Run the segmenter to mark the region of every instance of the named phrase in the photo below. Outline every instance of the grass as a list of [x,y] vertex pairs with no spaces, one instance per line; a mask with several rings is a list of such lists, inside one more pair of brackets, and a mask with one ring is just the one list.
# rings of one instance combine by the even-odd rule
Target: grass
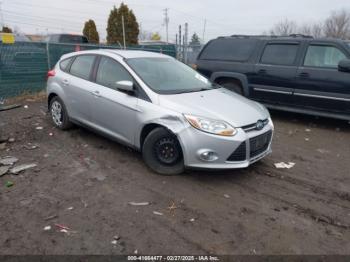
[[20,104],[26,102],[33,102],[42,101],[46,99],[47,95],[46,96],[46,91],[39,91],[41,92],[33,93],[25,92],[15,97],[8,98],[4,100],[4,105]]

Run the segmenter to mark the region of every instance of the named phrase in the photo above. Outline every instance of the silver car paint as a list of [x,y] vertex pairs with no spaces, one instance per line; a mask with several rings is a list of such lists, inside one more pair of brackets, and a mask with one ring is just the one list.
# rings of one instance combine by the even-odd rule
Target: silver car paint
[[[272,121],[260,131],[245,132],[241,127],[252,124],[270,117],[268,111],[261,105],[222,88],[208,91],[171,95],[160,95],[152,91],[126,63],[123,58],[152,57],[169,57],[164,55],[155,53],[136,51],[93,50],[68,54],[63,56],[61,60],[81,54],[91,54],[108,56],[119,62],[134,78],[152,101],[149,102],[73,76],[60,70],[59,65],[55,66],[56,76],[48,79],[47,94],[55,93],[64,101],[70,118],[76,122],[81,123],[112,137],[121,142],[140,150],[142,146],[140,142],[141,133],[144,127],[149,124],[156,124],[166,127],[178,137],[183,151],[185,165],[189,167],[210,168],[243,168],[267,155],[271,150],[270,144],[268,150],[255,158],[240,162],[227,162],[226,160],[244,140],[248,143],[247,154],[249,150],[249,139],[274,129]],[[238,129],[236,136],[229,137],[219,136],[206,133],[193,128],[182,115],[188,114],[226,121]],[[212,162],[204,162],[197,155],[203,150],[211,150],[217,152],[219,159]]]

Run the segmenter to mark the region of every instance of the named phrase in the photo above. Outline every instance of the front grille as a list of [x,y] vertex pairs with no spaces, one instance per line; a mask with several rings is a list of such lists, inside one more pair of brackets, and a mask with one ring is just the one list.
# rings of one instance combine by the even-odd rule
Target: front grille
[[244,141],[231,155],[231,156],[226,160],[231,162],[238,161],[245,161],[246,159],[246,144]]
[[272,131],[270,131],[256,137],[250,139],[250,158],[252,158],[261,154],[267,150],[271,140],[272,136]]
[[[254,123],[246,126],[240,127],[246,132],[248,132],[256,130],[256,124],[258,123]],[[269,122],[269,119],[266,119],[264,120],[263,121],[265,127]]]

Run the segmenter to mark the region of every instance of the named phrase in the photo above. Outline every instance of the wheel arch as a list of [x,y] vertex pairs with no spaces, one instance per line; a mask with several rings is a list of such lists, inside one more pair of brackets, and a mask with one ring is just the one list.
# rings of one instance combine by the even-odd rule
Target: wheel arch
[[54,97],[59,97],[57,96],[59,95],[54,92],[53,92],[49,94],[48,97],[47,102],[48,104],[47,105],[49,109],[50,105],[51,102]]
[[167,130],[176,137],[180,145],[181,149],[185,161],[186,163],[184,146],[183,142],[180,137],[175,131],[168,127],[159,123],[153,122],[154,123],[149,123],[144,126],[143,127],[140,133],[139,140],[140,145],[139,146],[140,151],[142,152],[143,145],[146,138],[154,129],[159,128],[164,128]]
[[243,91],[244,96],[249,97],[250,94],[249,89],[248,81],[247,76],[241,73],[227,72],[216,72],[212,74],[211,79],[210,77],[211,82],[219,83],[221,81],[231,81],[241,86]]

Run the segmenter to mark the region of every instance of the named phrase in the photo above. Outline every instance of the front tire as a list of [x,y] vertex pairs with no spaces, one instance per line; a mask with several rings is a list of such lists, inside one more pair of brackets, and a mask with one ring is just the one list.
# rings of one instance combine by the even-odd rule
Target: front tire
[[67,130],[72,127],[72,123],[69,121],[69,117],[65,106],[62,100],[57,96],[50,101],[50,105],[49,109],[51,117],[53,122],[56,127],[62,130]]
[[159,174],[166,175],[176,175],[180,174],[184,172],[184,162],[182,150],[179,142],[176,136],[164,128],[160,127],[151,131],[144,141],[142,152],[145,163],[154,171]]

